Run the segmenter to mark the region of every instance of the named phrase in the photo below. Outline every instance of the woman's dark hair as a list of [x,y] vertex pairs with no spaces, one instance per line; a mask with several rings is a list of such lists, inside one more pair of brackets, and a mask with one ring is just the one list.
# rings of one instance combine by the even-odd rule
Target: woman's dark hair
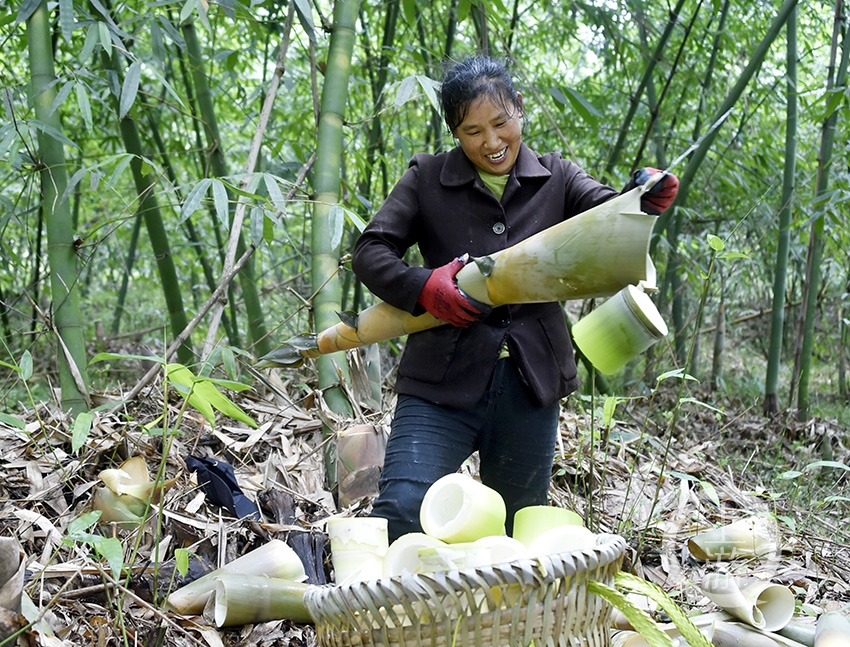
[[461,61],[448,68],[443,77],[440,92],[441,101],[446,123],[452,132],[464,121],[472,102],[483,96],[488,96],[497,102],[501,102],[507,110],[520,107],[518,95],[505,64],[489,56],[472,56]]

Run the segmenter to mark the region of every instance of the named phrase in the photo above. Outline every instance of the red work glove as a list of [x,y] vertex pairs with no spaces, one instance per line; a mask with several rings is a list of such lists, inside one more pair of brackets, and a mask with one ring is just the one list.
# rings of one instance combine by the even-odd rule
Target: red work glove
[[[678,192],[679,180],[675,175],[667,173],[641,196],[641,209],[651,215],[658,215],[665,211],[673,202]],[[651,167],[646,167],[635,172],[634,177],[634,185],[643,185],[654,175],[662,171]]]
[[418,298],[418,303],[434,316],[455,326],[465,328],[475,321],[480,313],[459,290],[454,279],[455,275],[464,267],[465,263],[461,258],[456,258],[449,263],[433,270],[425,284]]

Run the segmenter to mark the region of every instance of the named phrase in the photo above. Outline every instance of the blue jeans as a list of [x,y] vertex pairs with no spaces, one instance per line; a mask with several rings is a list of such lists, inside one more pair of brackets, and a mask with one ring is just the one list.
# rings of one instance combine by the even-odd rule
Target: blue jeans
[[380,493],[374,503],[372,515],[387,518],[390,542],[407,532],[420,532],[419,507],[429,486],[444,475],[456,472],[472,452],[479,451],[481,481],[501,494],[507,509],[506,530],[511,534],[514,513],[524,506],[546,504],[553,463],[559,416],[559,402],[540,408],[531,401],[511,360],[503,359],[498,361],[491,384],[478,403],[470,409],[447,408],[410,395],[399,395],[388,443],[380,485]]

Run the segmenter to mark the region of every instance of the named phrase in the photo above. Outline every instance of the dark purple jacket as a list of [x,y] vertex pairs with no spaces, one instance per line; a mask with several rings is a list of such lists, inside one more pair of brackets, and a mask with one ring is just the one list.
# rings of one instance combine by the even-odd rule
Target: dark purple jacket
[[[500,203],[486,186],[460,147],[439,155],[417,154],[355,245],[352,263],[354,272],[375,295],[387,303],[416,315],[425,312],[416,301],[432,269],[466,253],[476,258],[507,247],[617,195],[617,191],[596,181],[578,166],[554,153],[539,155],[523,144]],[[486,319],[464,329],[448,325],[410,335],[398,369],[395,392],[414,395],[445,406],[462,408],[475,405],[489,384],[504,339],[530,393],[539,405],[549,405],[578,387],[577,369],[563,311],[559,303],[500,306]],[[417,244],[425,267],[408,264],[403,257],[412,246]]]

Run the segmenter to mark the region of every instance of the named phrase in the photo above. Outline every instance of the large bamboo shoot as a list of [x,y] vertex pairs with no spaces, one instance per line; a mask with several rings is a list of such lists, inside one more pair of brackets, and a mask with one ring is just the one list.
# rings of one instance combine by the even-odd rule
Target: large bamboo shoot
[[[629,285],[655,285],[655,270],[648,254],[650,238],[657,217],[640,212],[640,197],[645,188],[638,187],[496,253],[472,260],[457,275],[458,287],[473,299],[490,306],[608,297]],[[257,367],[297,366],[305,359],[342,350],[347,350],[439,326],[445,323],[428,313],[416,316],[385,303],[377,303],[358,314],[340,313],[341,322],[314,335],[303,335],[288,340],[284,345],[261,358]]]

